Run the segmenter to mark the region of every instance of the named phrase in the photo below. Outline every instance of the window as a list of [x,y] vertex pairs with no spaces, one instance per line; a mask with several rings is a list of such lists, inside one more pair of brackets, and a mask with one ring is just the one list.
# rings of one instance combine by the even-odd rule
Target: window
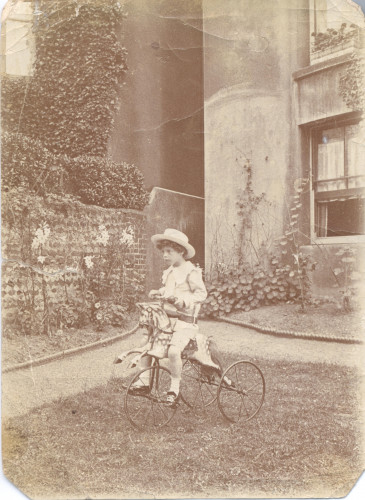
[[361,48],[361,32],[363,31],[364,17],[360,7],[350,0],[310,0],[310,60],[311,64],[315,64],[320,63],[341,55],[350,54],[357,48]]
[[33,26],[33,2],[26,0],[9,5],[9,12],[3,25],[4,33],[5,59],[5,71],[8,75],[21,76],[27,76],[32,74],[32,70],[34,55],[34,38],[32,30]]
[[356,236],[365,234],[364,220],[365,196],[365,124],[360,122],[347,122],[341,126],[320,128],[313,131],[312,139],[313,149],[313,182],[315,213],[315,236],[324,238]]
[[361,7],[354,2],[350,2],[347,0],[310,0],[311,28],[311,32],[318,33],[322,33],[329,29],[339,29],[344,22],[349,26],[353,23],[362,27],[364,18]]

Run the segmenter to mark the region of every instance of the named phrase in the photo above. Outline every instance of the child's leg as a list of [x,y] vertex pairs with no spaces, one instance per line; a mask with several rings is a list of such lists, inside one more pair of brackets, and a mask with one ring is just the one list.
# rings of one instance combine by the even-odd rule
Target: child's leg
[[[149,372],[146,372],[142,373],[133,386],[135,387],[139,387],[148,386],[149,384],[149,377],[150,373]],[[139,363],[140,369],[143,370],[151,366],[152,358],[149,356],[144,356],[140,359]],[[141,344],[141,347],[146,347],[146,350],[148,350],[149,344],[148,340],[148,336],[146,333]]]
[[171,379],[170,392],[174,392],[177,396],[179,393],[180,383],[181,379],[182,367],[182,363],[181,354],[183,349],[181,349],[177,346],[170,345],[168,353],[169,362],[169,366],[171,374]]
[[170,392],[174,392],[177,396],[179,393],[182,370],[182,360],[181,356],[182,352],[187,345],[191,339],[195,337],[196,331],[195,329],[190,329],[186,328],[175,332],[171,340],[168,352],[169,367],[171,374],[171,381]]

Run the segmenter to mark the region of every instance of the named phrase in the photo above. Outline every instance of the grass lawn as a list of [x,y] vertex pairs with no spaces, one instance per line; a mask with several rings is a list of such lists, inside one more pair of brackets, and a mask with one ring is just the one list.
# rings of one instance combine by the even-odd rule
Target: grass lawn
[[[215,405],[203,414],[195,414],[183,405],[177,410],[175,417],[165,429],[140,432],[131,427],[124,414],[123,405],[123,393],[117,379],[111,380],[107,386],[97,388],[34,410],[30,414],[3,423],[3,462],[5,475],[26,494],[33,498],[121,498],[181,496],[190,497],[226,497],[279,496],[340,497],[348,493],[363,469],[361,448],[359,374],[352,369],[328,365],[262,360],[257,361],[266,378],[266,398],[260,413],[253,420],[243,424],[227,424]],[[235,360],[234,356],[226,355],[225,365]]]

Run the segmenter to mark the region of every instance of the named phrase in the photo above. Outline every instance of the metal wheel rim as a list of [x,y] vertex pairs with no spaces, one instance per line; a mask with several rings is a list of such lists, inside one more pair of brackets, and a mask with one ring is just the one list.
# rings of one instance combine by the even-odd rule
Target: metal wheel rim
[[[218,407],[224,417],[229,421],[234,423],[240,420],[244,421],[248,421],[255,417],[261,408],[265,397],[265,380],[262,371],[254,363],[247,361],[237,361],[229,366],[224,372],[221,378],[217,393],[217,399]],[[233,380],[238,378],[238,366],[245,367],[251,370],[255,375],[256,380],[245,388],[243,385],[243,381]],[[224,399],[230,392],[232,401],[235,393],[235,401],[239,403],[238,416],[235,418],[229,414],[227,407],[230,404],[232,407],[234,403],[229,403]],[[231,380],[235,383],[236,387],[229,388],[225,381],[225,377]],[[256,399],[255,403],[253,403],[254,396]],[[248,411],[248,407],[253,409]],[[257,396],[253,395],[257,392]]]
[[[129,384],[125,397],[124,404],[125,412],[128,419],[134,427],[141,429],[152,428],[159,428],[168,424],[175,414],[176,408],[167,405],[161,402],[162,396],[166,386],[170,384],[170,371],[166,368],[159,365],[155,365],[139,371]],[[150,386],[151,396],[135,396],[129,393],[129,390],[138,379],[140,379],[141,374],[148,371],[150,372],[150,378],[153,382],[153,387]],[[161,377],[164,377],[163,387],[156,387],[156,378],[158,374],[159,382],[161,386]],[[142,423],[136,420],[140,414],[142,417]],[[169,377],[166,379],[166,374]]]
[[[199,408],[204,408],[210,406],[217,398],[217,392],[213,393],[209,388],[215,385],[203,382],[201,371],[203,366],[199,363],[191,360],[186,360],[183,367],[182,376],[182,385],[180,393],[181,398],[184,403],[190,408],[196,409]],[[194,380],[198,382],[200,381],[199,387],[196,391],[195,397],[193,397],[193,401],[191,401],[191,398],[187,396],[189,388],[189,380]],[[193,372],[191,375],[187,373],[187,369],[188,371],[190,367]],[[203,405],[198,405],[198,401],[203,401]],[[185,384],[187,385],[187,389],[184,389]],[[203,392],[208,396],[203,396]],[[217,382],[216,387],[219,387]],[[207,393],[208,390],[209,396]]]

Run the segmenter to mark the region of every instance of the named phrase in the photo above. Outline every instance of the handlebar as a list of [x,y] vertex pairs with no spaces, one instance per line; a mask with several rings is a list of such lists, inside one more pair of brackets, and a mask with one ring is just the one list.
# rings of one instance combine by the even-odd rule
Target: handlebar
[[[166,298],[162,296],[156,296],[152,297],[151,296],[151,301],[158,301],[161,306],[162,306],[166,303],[176,307],[175,305],[177,298],[173,296]],[[197,319],[201,306],[201,304],[197,303],[199,304],[195,304],[194,310],[192,316],[196,319]],[[178,309],[176,308],[176,312],[179,313]]]

